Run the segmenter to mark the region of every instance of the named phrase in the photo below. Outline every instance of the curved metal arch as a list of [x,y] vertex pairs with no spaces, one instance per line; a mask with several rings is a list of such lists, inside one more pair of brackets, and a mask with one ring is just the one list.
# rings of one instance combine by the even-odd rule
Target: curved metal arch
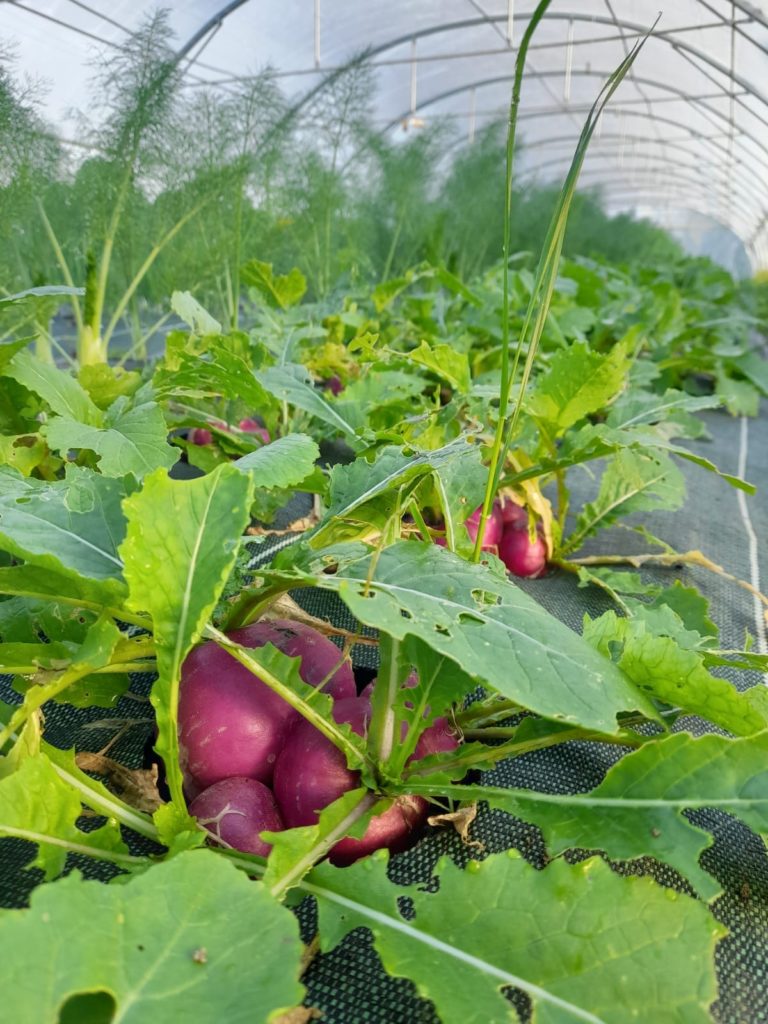
[[[469,18],[416,30],[373,47],[368,52],[368,56],[376,56],[389,50],[411,43],[416,40],[445,32],[491,24],[507,24],[507,15],[493,15],[489,14],[483,17]],[[760,100],[764,105],[768,106],[768,96],[764,96],[756,91],[753,85],[691,44],[667,37],[674,36],[674,30],[662,31],[652,33],[651,38],[665,42],[674,48],[691,54],[740,86]],[[647,27],[619,18],[611,18],[601,15],[586,15],[582,13],[554,12],[547,12],[543,20],[548,21],[585,22],[628,30],[642,36],[648,31]],[[768,20],[759,22],[768,28]],[[760,21],[759,17],[754,17],[754,21]],[[724,95],[730,95],[724,91]]]
[[[625,117],[639,117],[645,121],[669,124],[681,130],[698,142],[705,142],[730,160],[730,153],[728,147],[705,135],[683,122],[666,117],[656,116],[640,109],[630,110],[617,106],[608,109],[608,113],[616,115],[620,114]],[[463,85],[432,98],[421,105],[420,109],[446,98],[486,84],[495,84],[500,81],[509,81],[509,76],[499,76],[479,83]],[[562,108],[556,107],[548,111],[522,112],[518,115],[518,122],[530,119],[537,119],[547,116],[562,116]],[[751,154],[746,154],[751,164],[756,165],[760,173],[765,173],[765,169],[757,158]],[[752,140],[768,157],[768,147],[757,140]],[[398,122],[390,122],[384,130],[385,132],[403,119],[399,117]],[[664,145],[664,140],[658,140],[660,145]],[[721,165],[725,165],[726,160],[720,160]]]
[[231,0],[219,9],[216,14],[207,19],[201,26],[176,53],[174,60],[175,64],[180,63],[196,44],[201,40],[214,28],[222,24],[231,13],[249,1],[247,0]]
[[[658,174],[640,172],[634,175],[634,180],[628,180],[627,184],[655,183],[660,189],[669,182],[703,190],[706,195],[713,195],[712,191],[708,186],[706,180],[698,176],[684,174],[671,169],[664,182],[659,180]],[[729,206],[740,215],[738,219],[743,219],[748,223],[754,223],[755,210],[746,207],[740,197],[731,196],[726,192],[721,191],[713,193],[719,204],[726,208]],[[591,184],[598,186],[618,185],[622,182],[612,182],[608,179],[600,177]],[[582,172],[579,180],[587,188],[591,187],[588,181],[596,172]]]
[[[420,103],[417,109],[422,110],[434,104],[477,88],[509,83],[513,81],[514,75],[500,75],[463,84],[444,91]],[[606,108],[606,114],[614,114],[620,111],[626,116],[640,116],[649,121],[669,124],[687,131],[692,135],[695,131],[683,122],[639,110],[629,111],[616,104]],[[688,99],[682,91],[678,90],[666,83],[644,78],[642,82],[675,94],[688,102],[695,102]],[[531,115],[522,110],[518,116],[518,121],[533,116],[549,116],[555,112],[562,115],[563,111],[561,107],[557,107],[543,115],[539,110]],[[382,134],[402,123],[409,115],[410,110],[388,122],[382,130]],[[766,156],[768,164],[768,146],[751,134],[744,133]],[[529,75],[534,78],[557,76],[562,76],[562,72],[544,72]],[[597,77],[607,78],[607,73],[589,72],[580,72]],[[713,113],[712,109],[705,105],[706,112]],[[728,147],[723,147],[728,155]]]
[[[681,166],[683,170],[695,171],[697,177],[704,182],[711,179],[698,166],[687,163],[679,165],[669,158],[659,155],[647,154],[642,157],[642,161],[633,161],[630,154],[625,167],[617,167],[616,162],[618,147],[606,150],[592,149],[587,159],[593,162],[598,157],[601,162],[606,162],[620,173],[636,174],[652,163],[658,169],[666,167],[676,169]],[[750,203],[755,204],[751,211],[752,216],[760,216],[766,212],[766,205],[758,205],[766,199],[764,192],[760,197],[750,191],[745,190],[741,181],[736,182],[730,181],[724,168],[718,168],[717,186],[739,196],[744,204],[744,209],[748,209]],[[570,163],[569,156],[563,156],[537,163],[521,165],[519,172],[519,178],[534,176],[539,172],[557,168],[565,170]],[[599,169],[586,162],[580,174],[580,180]],[[740,190],[734,190],[737,183]]]
[[[641,194],[646,196],[655,204],[671,202],[677,196],[682,196],[687,200],[698,195],[706,203],[707,194],[700,191],[697,183],[691,183],[670,180],[669,184],[671,188],[664,194],[660,196],[658,188],[654,189],[652,184],[641,183],[631,184],[605,182],[603,191],[608,195],[634,195]],[[735,233],[746,247],[747,244],[739,233],[729,224],[725,223],[713,213],[712,206],[705,206],[699,211]]]

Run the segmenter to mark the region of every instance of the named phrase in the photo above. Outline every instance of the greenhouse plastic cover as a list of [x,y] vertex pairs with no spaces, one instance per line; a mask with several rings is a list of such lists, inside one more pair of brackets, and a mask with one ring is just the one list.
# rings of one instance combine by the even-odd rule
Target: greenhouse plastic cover
[[[519,126],[524,145],[519,174],[529,179],[558,182],[564,177],[586,116],[603,83],[633,45],[656,23],[653,33],[599,123],[581,177],[582,186],[599,186],[608,210],[631,209],[659,221],[702,250],[737,248],[754,268],[768,265],[768,3],[740,0],[553,0],[529,50]],[[378,79],[374,120],[382,132],[409,133],[440,118],[455,123],[457,139],[471,142],[483,125],[506,115],[518,44],[536,4],[529,0],[329,0],[179,0],[166,4],[185,71],[185,88],[225,88],[235,80],[272,66],[291,100],[300,101],[332,71],[365,53]],[[49,83],[46,114],[71,141],[76,129],[70,110],[87,107],[93,53],[118,48],[157,5],[143,0],[7,0],[0,9],[0,39],[13,44],[20,69]],[[738,270],[738,253],[729,261]]]

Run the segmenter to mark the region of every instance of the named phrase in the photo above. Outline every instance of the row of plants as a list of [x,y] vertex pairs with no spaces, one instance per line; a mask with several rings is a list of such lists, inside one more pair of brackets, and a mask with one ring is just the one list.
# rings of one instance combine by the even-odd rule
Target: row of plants
[[[190,289],[226,326],[239,326],[242,264],[267,253],[281,274],[297,264],[307,281],[309,296],[316,300],[358,288],[363,292],[425,260],[446,266],[467,280],[498,260],[504,230],[498,202],[504,188],[504,126],[492,125],[470,145],[461,145],[453,126],[437,122],[405,140],[383,131],[376,120],[371,69],[359,63],[334,76],[305,103],[291,105],[270,73],[259,73],[220,90],[187,86],[177,65],[165,14],[157,14],[120,50],[95,63],[91,107],[81,112],[72,133],[77,146],[63,145],[42,118],[41,88],[24,81],[0,50],[0,280],[6,295],[54,282],[85,284],[85,296],[72,296],[71,322],[50,323],[50,310],[41,309],[35,328],[39,354],[62,360],[76,348],[79,362],[102,361],[110,352],[144,357],[153,331],[168,321],[167,297],[175,290]],[[608,218],[594,195],[575,197],[570,218],[575,251],[619,261],[667,262],[681,251],[664,232],[629,217]],[[517,185],[510,250],[539,251],[557,198],[556,189]]]
[[[81,295],[74,284],[7,297],[0,305],[16,333],[0,350],[2,446],[0,450],[0,666],[14,686],[0,712],[0,836],[29,842],[27,863],[46,875],[26,909],[0,911],[7,1007],[18,1021],[58,1020],[62,1007],[84,1014],[83,993],[107,994],[105,1019],[296,1020],[306,955],[291,906],[308,895],[317,902],[320,949],[332,949],[351,929],[369,927],[386,971],[410,979],[446,1022],[513,1020],[509,991],[524,992],[538,1021],[593,1021],[706,1021],[715,995],[714,953],[723,930],[710,911],[720,887],[701,859],[712,838],[684,814],[689,808],[718,807],[766,834],[765,754],[768,708],[763,687],[740,691],[716,674],[721,668],[768,671],[768,659],[751,649],[724,650],[702,593],[578,557],[584,542],[629,515],[681,508],[685,495],[681,458],[749,493],[753,485],[721,471],[686,442],[705,437],[702,410],[754,411],[767,379],[736,285],[708,263],[675,261],[651,271],[560,258],[579,166],[600,109],[632,64],[637,47],[609,80],[588,122],[536,266],[511,256],[512,151],[508,159],[503,262],[466,280],[439,263],[425,264],[333,303],[304,303],[308,283],[299,268],[282,275],[258,260],[235,263],[248,298],[249,329],[220,321],[188,292],[175,292],[169,306],[188,328],[170,333],[162,359],[132,370],[89,359],[72,371],[35,356],[24,328],[50,303]],[[146,672],[157,674],[151,690],[164,783],[114,790],[107,773],[46,741],[44,711],[57,704],[112,709]],[[431,812],[466,833],[478,800],[540,827],[550,862],[539,872],[515,853],[471,857],[467,870],[443,861],[427,887],[398,885],[388,875],[388,855],[418,839]],[[624,752],[595,789],[576,794],[490,786],[475,774],[511,758],[581,740]],[[574,634],[515,584],[507,566],[525,576],[563,570],[606,592],[615,606]],[[313,512],[269,563],[254,569],[246,537],[298,491],[313,496]],[[310,588],[337,597],[359,625],[351,632],[301,613],[288,598]],[[676,894],[648,877],[614,873],[604,858],[625,863],[647,856],[673,867],[687,892]],[[640,563],[712,565],[701,552],[677,552],[639,525],[650,550]],[[114,885],[61,876],[72,854],[112,865]],[[603,470],[594,500],[571,508],[572,472],[592,462]],[[353,645],[374,643],[379,665],[374,683],[350,670]],[[343,442],[345,461],[324,469],[320,450]],[[520,47],[519,76],[530,36],[548,4],[543,0]],[[689,715],[717,728],[694,737]],[[575,864],[561,855],[574,848],[593,854]],[[182,458],[200,475],[176,479]]]

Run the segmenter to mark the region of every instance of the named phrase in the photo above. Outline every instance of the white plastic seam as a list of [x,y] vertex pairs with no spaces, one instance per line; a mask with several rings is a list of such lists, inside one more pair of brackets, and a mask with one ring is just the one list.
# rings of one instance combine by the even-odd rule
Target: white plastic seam
[[[755,589],[761,591],[758,540],[749,513],[745,492],[737,490],[737,499],[741,518],[747,535],[750,573],[750,582]],[[755,638],[756,650],[761,654],[768,653],[763,605],[758,597],[753,595],[753,602],[755,625]],[[746,478],[748,451],[748,420],[746,416],[741,416],[738,474],[742,479]],[[768,685],[768,672],[762,675],[764,684]]]

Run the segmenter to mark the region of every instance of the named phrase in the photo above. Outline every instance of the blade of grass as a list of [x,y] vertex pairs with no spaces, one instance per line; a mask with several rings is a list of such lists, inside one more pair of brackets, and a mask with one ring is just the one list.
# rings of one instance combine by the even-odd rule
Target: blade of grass
[[[506,458],[519,417],[524,396],[547,317],[555,284],[571,204],[586,153],[601,113],[624,78],[658,22],[660,15],[646,34],[635,45],[604,84],[588,115],[546,235],[511,371],[506,373],[504,368],[508,361],[508,307],[507,288],[508,272],[506,252],[504,270],[502,376],[498,421],[487,488],[473,556],[475,561],[479,560],[486,519],[490,512]],[[512,384],[516,377],[521,356],[527,345],[527,353],[515,406],[511,417],[506,416]],[[518,87],[518,68],[516,74],[512,105],[516,105],[515,91]],[[512,211],[505,208],[505,237],[508,228],[506,218]],[[540,3],[529,25],[529,30],[542,5]],[[510,112],[510,131],[514,126],[513,116]],[[523,55],[522,43],[517,64]]]
[[511,386],[511,378],[509,364],[509,251],[511,228],[512,189],[517,120],[522,82],[529,44],[539,24],[552,0],[540,0],[528,24],[517,54],[507,133],[502,271],[503,275],[501,375],[499,417],[491,460],[489,477],[472,558],[476,563],[480,558],[486,522],[490,513],[498,483],[500,459],[504,441],[504,427]]

